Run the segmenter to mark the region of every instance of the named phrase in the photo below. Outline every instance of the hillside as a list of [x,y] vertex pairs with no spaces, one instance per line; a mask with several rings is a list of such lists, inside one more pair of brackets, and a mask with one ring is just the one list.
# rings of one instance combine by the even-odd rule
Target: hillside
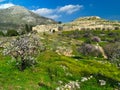
[[31,11],[30,11],[27,9],[21,6],[13,6],[11,7],[10,7],[6,9],[1,9],[0,12],[0,30],[4,30],[13,29],[11,28],[15,29],[19,29],[23,28],[25,24],[34,25],[45,24],[56,23],[54,20],[40,16],[36,14]]
[[[45,32],[41,33],[31,34],[14,37],[1,37],[0,40],[1,44],[0,53],[0,89],[3,90],[58,90],[119,90],[120,86],[120,74],[119,70],[120,56],[120,30],[108,30],[104,31],[98,30],[85,31],[74,30],[70,31],[64,31],[52,33]],[[5,51],[7,53],[11,50],[13,53],[16,49],[18,53],[23,53],[19,47],[21,47],[24,51],[29,50],[29,48],[25,48],[29,45],[32,49],[32,44],[36,43],[37,38],[39,42],[38,47],[38,49],[34,51],[40,51],[34,55],[30,50],[30,56],[26,56],[29,52],[25,53],[25,58],[28,57],[35,56],[35,58],[36,64],[31,66],[27,66],[22,72],[20,68],[19,68],[21,65],[21,61],[20,57],[23,57],[19,54],[17,59],[15,53],[12,54],[14,55],[5,55]],[[32,64],[31,60],[27,59],[30,64],[31,65]],[[11,44],[15,46],[10,49]],[[101,53],[101,47],[103,51]],[[29,42],[33,42],[31,43],[29,44]],[[106,57],[103,56],[106,55]]]
[[97,16],[83,17],[78,18],[73,21],[66,23],[58,24],[54,21],[50,19],[37,15],[21,6],[14,6],[0,11],[0,30],[6,30],[11,31],[10,29],[20,30],[25,30],[25,24],[30,25],[37,25],[31,29],[34,31],[30,31],[20,34],[13,33],[13,31],[5,35],[0,31],[0,90],[120,90],[120,31],[120,22],[111,21],[103,19]]
[[119,29],[120,27],[120,22],[107,20],[105,19],[103,19],[98,16],[91,16],[87,17],[82,17],[78,18],[73,21],[67,24],[73,27],[73,29],[84,30],[84,29],[93,30],[112,30]]
[[74,20],[70,22],[61,24],[54,24],[50,25],[52,24],[46,25],[38,25],[34,27],[33,26],[33,30],[35,30],[39,32],[41,32],[53,30],[57,31],[62,30],[66,31],[75,30],[119,30],[120,28],[120,22],[116,21],[112,21],[100,18],[101,17],[95,16],[90,16],[88,17],[81,17]]

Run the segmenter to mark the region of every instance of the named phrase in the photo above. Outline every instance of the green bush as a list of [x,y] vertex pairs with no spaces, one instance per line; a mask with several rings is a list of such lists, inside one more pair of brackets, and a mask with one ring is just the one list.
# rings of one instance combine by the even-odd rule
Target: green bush
[[4,36],[4,34],[1,30],[0,32],[0,36]]
[[16,31],[18,30],[8,30],[6,34],[6,36],[16,36],[20,34]]
[[31,32],[32,31],[32,27],[34,26],[26,24],[25,25],[25,31],[27,32]]

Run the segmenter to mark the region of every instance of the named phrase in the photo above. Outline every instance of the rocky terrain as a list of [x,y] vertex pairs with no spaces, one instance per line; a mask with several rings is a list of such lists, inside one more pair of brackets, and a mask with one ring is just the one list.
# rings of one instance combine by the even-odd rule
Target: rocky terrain
[[21,6],[13,6],[11,7],[10,7],[6,9],[1,9],[0,12],[0,30],[2,30],[15,29],[15,30],[23,28],[21,29],[23,29],[25,25],[26,24],[30,25],[34,25],[45,24],[56,23],[54,20],[40,16],[36,14],[31,11],[30,11],[27,9]]
[[53,30],[57,31],[62,30],[66,31],[73,30],[113,30],[117,29],[117,31],[120,27],[120,22],[115,21],[111,21],[103,19],[97,16],[92,16],[88,17],[82,17],[75,20],[71,22],[67,23],[60,24],[46,25],[38,25],[34,27],[33,26],[33,30],[36,30],[37,32],[52,31],[50,30],[54,31]]

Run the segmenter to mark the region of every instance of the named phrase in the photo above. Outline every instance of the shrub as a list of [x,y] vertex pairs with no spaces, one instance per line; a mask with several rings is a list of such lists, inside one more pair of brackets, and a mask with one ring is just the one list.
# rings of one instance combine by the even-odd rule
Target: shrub
[[83,43],[79,49],[78,47],[78,52],[83,53],[81,54],[88,56],[86,55],[97,56],[101,56],[101,51],[98,49],[96,49],[96,46],[91,44],[88,44],[84,43],[84,45]]
[[92,36],[92,41],[96,42],[100,42],[101,40],[98,36],[94,36],[93,38]]
[[107,56],[111,63],[113,63],[117,65],[118,66],[120,66],[120,42],[115,42],[117,43],[111,43],[104,46],[104,49]]
[[15,58],[17,67],[18,67],[18,69],[22,71],[27,67],[34,65],[36,63],[35,58],[35,57],[37,54],[39,50],[40,44],[39,39],[37,37],[29,36],[22,36],[20,37],[19,37],[14,40],[10,43],[10,45],[5,48],[4,53],[6,55],[10,55]]
[[88,44],[83,44],[80,49],[82,51],[79,51],[83,53],[81,54],[88,55],[92,52],[93,52],[93,48],[92,45]]
[[90,31],[84,31],[84,33],[83,37],[88,38],[90,38],[92,36],[92,32]]
[[85,40],[84,43],[89,44],[93,43],[91,42],[93,41],[89,38]]
[[62,21],[58,21],[58,24],[62,24]]
[[25,31],[27,32],[31,32],[32,30],[32,25],[25,24]]
[[115,29],[115,30],[119,30],[120,28],[116,26]]
[[109,36],[113,37],[117,35],[118,33],[113,32],[109,32],[108,35]]
[[4,36],[4,34],[1,30],[0,32],[0,36]]
[[80,38],[80,32],[77,30],[76,30],[72,32],[70,36],[71,38],[78,39]]
[[8,30],[6,34],[6,36],[15,36],[19,35],[17,31],[15,30]]
[[21,30],[19,33],[21,35],[23,35],[27,32],[25,30]]

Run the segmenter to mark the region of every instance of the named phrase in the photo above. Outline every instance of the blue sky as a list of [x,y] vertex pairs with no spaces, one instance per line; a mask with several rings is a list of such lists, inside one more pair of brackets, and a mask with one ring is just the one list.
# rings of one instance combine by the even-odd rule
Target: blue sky
[[66,22],[71,21],[79,17],[88,16],[100,16],[100,17],[112,20],[120,20],[120,0],[0,0],[0,9],[4,9],[14,5],[18,5],[23,6],[32,11],[42,16],[48,17],[54,19],[54,20],[59,21]]

